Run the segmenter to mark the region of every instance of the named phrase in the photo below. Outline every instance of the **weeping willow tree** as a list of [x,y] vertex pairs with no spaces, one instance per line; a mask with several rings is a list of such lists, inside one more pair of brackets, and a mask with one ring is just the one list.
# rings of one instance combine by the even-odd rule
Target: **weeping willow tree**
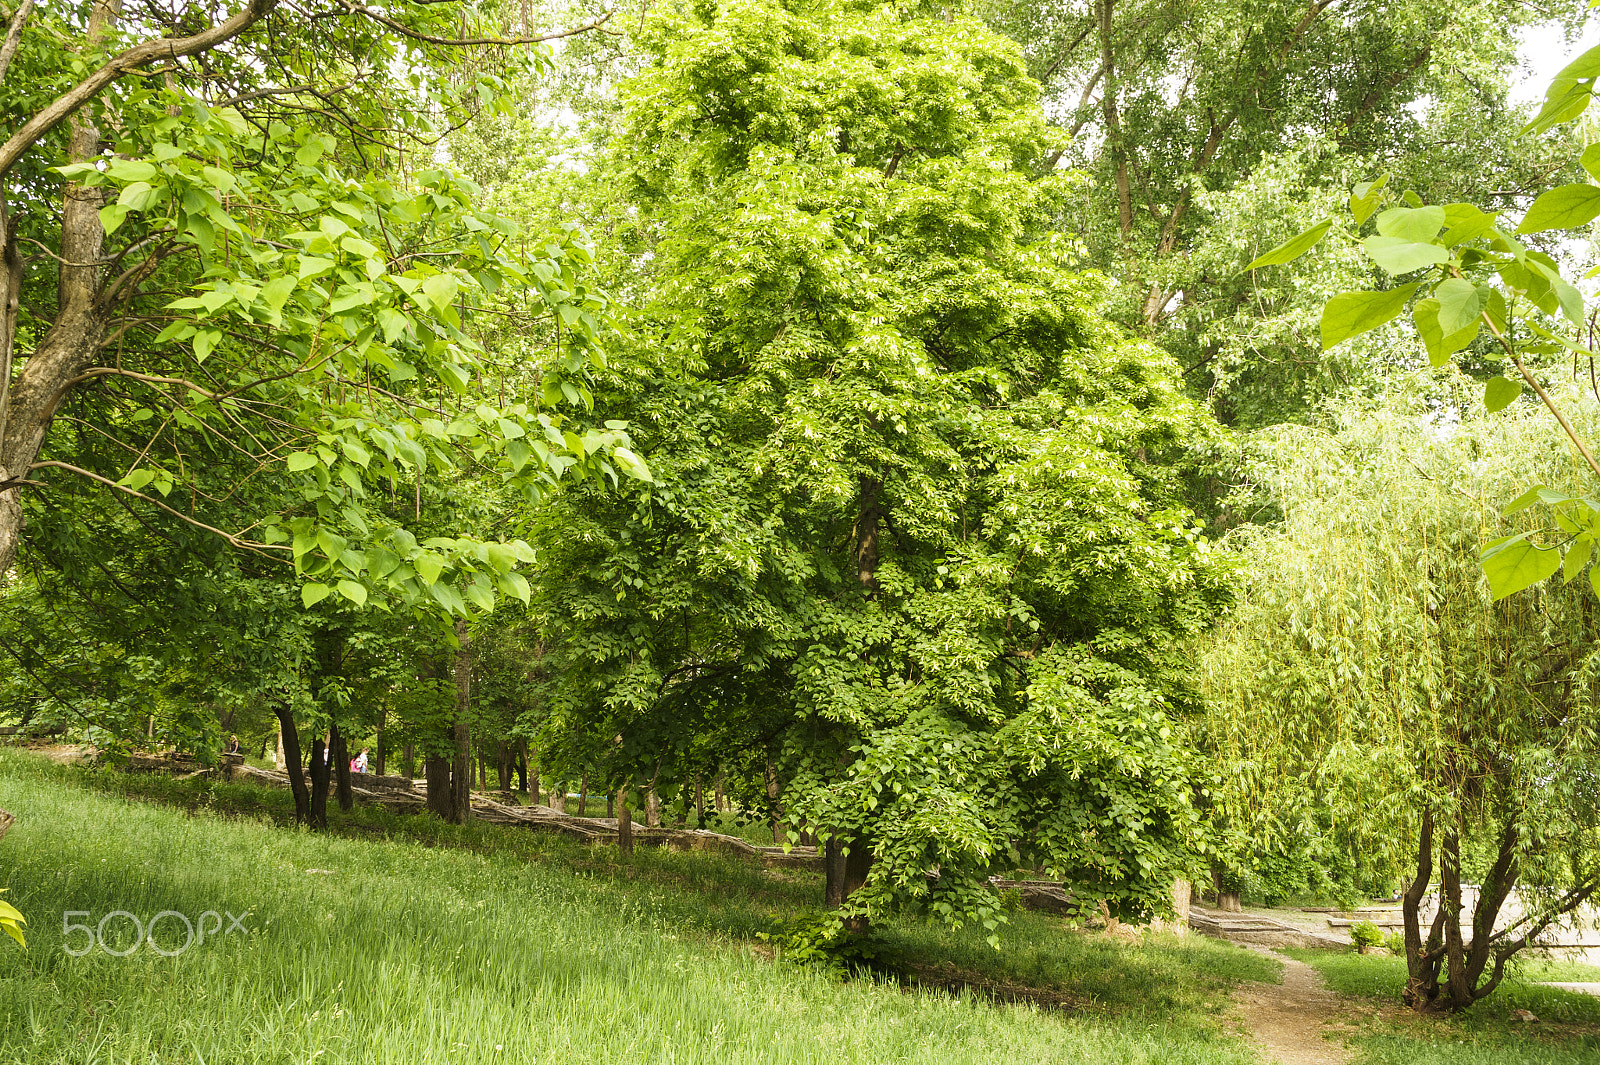
[[1579,471],[1546,418],[1440,414],[1474,410],[1456,381],[1433,381],[1430,402],[1412,398],[1346,414],[1335,432],[1286,426],[1254,438],[1254,474],[1282,519],[1240,536],[1248,573],[1237,611],[1208,646],[1202,672],[1214,703],[1211,737],[1230,772],[1219,796],[1224,813],[1245,837],[1278,848],[1310,812],[1320,813],[1349,848],[1405,871],[1404,930],[1409,976],[1403,999],[1421,1013],[1463,1009],[1493,992],[1513,956],[1576,912],[1600,886],[1600,762],[1595,746],[1600,717],[1600,602],[1579,564],[1567,576],[1494,603],[1478,558],[1485,541],[1522,530],[1523,514],[1503,515],[1502,504],[1531,482],[1582,490]]

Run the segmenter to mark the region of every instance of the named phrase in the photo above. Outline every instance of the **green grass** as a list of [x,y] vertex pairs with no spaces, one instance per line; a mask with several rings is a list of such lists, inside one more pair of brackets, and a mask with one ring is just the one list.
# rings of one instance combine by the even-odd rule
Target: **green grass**
[[[1600,998],[1541,986],[1528,979],[1554,979],[1547,972],[1573,973],[1588,968],[1530,959],[1519,978],[1509,978],[1489,997],[1461,1015],[1433,1018],[1414,1017],[1399,1007],[1399,996],[1407,978],[1404,960],[1395,956],[1285,949],[1285,953],[1315,966],[1333,991],[1392,1007],[1376,1012],[1371,1022],[1350,1041],[1357,1051],[1356,1065],[1600,1065]],[[1516,1009],[1527,1009],[1540,1019],[1540,1024],[1526,1024],[1511,1017]]]
[[[1020,913],[1002,952],[991,951],[977,935],[901,923],[883,933],[932,987],[860,980],[845,982],[768,960],[751,944],[754,931],[821,898],[817,877],[717,856],[642,850],[630,859],[547,835],[356,810],[320,836],[283,826],[287,796],[265,789],[56,768],[19,751],[0,750],[0,804],[20,817],[0,848],[0,887],[30,918],[28,954],[0,942],[0,1063],[234,1063],[682,1062],[686,1063],[1097,1062],[1253,1065],[1256,1055],[1215,1020],[1219,990],[1236,980],[1273,977],[1271,962],[1219,943],[1166,938],[1135,946],[1066,931],[1047,918]],[[62,913],[126,910],[146,920],[160,911],[245,913],[249,934],[215,936],[172,959],[142,948],[124,959],[98,952],[76,959],[63,951]],[[175,947],[182,926],[169,918],[157,941]]]

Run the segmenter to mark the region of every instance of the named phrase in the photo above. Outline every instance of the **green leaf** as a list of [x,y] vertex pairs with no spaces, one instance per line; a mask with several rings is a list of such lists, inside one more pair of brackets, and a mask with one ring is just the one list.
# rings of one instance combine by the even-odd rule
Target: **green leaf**
[[1295,236],[1252,261],[1244,270],[1249,271],[1265,266],[1287,263],[1303,255],[1321,241],[1332,226],[1332,219],[1329,219]]
[[1365,222],[1372,214],[1381,200],[1383,190],[1387,183],[1390,175],[1386,174],[1374,181],[1359,183],[1353,188],[1349,201],[1349,208],[1358,226]]
[[1595,540],[1591,533],[1583,533],[1576,537],[1567,550],[1563,566],[1563,578],[1566,583],[1570,583],[1587,565],[1593,552]]
[[1321,334],[1324,351],[1345,340],[1385,324],[1399,315],[1420,284],[1414,282],[1387,291],[1375,292],[1370,291],[1343,293],[1330,299],[1325,306],[1321,319]]
[[112,159],[107,168],[107,173],[119,182],[129,184],[137,182],[148,182],[157,177],[160,172],[157,167],[148,162],[137,160]]
[[447,312],[459,291],[459,286],[455,276],[443,273],[431,276],[422,282],[420,290],[437,314],[443,315]]
[[1580,158],[1580,165],[1593,179],[1600,180],[1600,142],[1587,145]]
[[1376,223],[1380,235],[1404,241],[1425,243],[1433,241],[1443,227],[1446,218],[1445,209],[1441,206],[1427,206],[1414,208],[1392,208],[1379,214]]
[[1579,183],[1559,186],[1540,195],[1531,206],[1515,232],[1522,234],[1536,233],[1556,229],[1569,229],[1585,225],[1600,215],[1600,187]]
[[368,597],[367,589],[361,583],[347,579],[338,581],[337,590],[342,596],[359,607],[364,606]]
[[1560,552],[1553,548],[1536,546],[1527,539],[1532,533],[1522,533],[1495,541],[1487,547],[1481,556],[1481,563],[1489,582],[1493,598],[1497,600],[1525,589],[1550,577],[1561,567],[1562,560]]
[[309,469],[318,464],[318,460],[315,454],[308,452],[294,452],[287,457],[287,467],[290,472],[299,472]]
[[1475,319],[1464,329],[1448,336],[1444,335],[1439,323],[1439,301],[1432,298],[1419,300],[1413,309],[1413,320],[1419,336],[1423,342],[1431,364],[1436,367],[1445,365],[1451,355],[1468,347],[1479,333],[1480,323]]
[[311,582],[302,585],[301,594],[303,607],[308,609],[326,598],[332,593],[332,589],[324,584]]
[[1433,296],[1440,304],[1438,323],[1440,331],[1446,335],[1458,333],[1476,324],[1484,304],[1485,294],[1472,282],[1459,278],[1448,278],[1435,288]]
[[114,233],[121,226],[129,212],[129,208],[121,204],[114,203],[103,206],[98,212],[102,227],[108,236]]
[[1440,245],[1426,242],[1412,242],[1401,238],[1382,236],[1367,238],[1362,243],[1363,249],[1381,268],[1392,275],[1404,274],[1429,266],[1448,262],[1450,258],[1448,251]]
[[192,341],[193,349],[197,361],[203,362],[210,355],[222,338],[221,331],[205,329],[196,333]]
[[530,589],[527,581],[520,573],[510,572],[500,576],[497,582],[502,593],[517,599],[526,605],[530,600]]
[[160,198],[156,189],[146,183],[141,181],[126,186],[118,197],[117,204],[129,211],[143,211]]
[[1511,380],[1503,376],[1495,376],[1486,383],[1484,401],[1486,409],[1491,413],[1500,412],[1521,396],[1523,386],[1520,381]]

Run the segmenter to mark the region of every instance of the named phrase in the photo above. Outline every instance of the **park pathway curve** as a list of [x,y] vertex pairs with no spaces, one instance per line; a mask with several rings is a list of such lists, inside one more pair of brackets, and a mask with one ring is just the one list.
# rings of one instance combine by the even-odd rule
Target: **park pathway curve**
[[1341,997],[1326,987],[1320,975],[1311,966],[1273,951],[1258,947],[1284,965],[1282,984],[1245,984],[1237,991],[1235,1000],[1239,1006],[1247,1029],[1268,1060],[1287,1065],[1344,1065],[1350,1058],[1341,1037],[1325,1038],[1325,1024],[1344,1020],[1345,1012]]

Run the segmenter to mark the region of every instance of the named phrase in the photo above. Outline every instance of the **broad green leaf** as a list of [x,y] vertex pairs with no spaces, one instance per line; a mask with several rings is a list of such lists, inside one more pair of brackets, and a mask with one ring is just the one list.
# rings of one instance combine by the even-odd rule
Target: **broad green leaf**
[[459,291],[459,286],[455,277],[447,272],[430,276],[421,283],[420,290],[434,309],[435,313],[442,314],[449,310]]
[[338,581],[337,590],[342,596],[359,607],[364,606],[368,596],[367,590],[361,583],[347,579]]
[[1415,270],[1449,261],[1450,256],[1446,249],[1436,244],[1413,242],[1394,237],[1378,236],[1366,239],[1362,243],[1363,249],[1381,268],[1392,275],[1409,273]]
[[1491,232],[1498,217],[1496,213],[1486,212],[1474,205],[1465,203],[1453,203],[1445,205],[1446,217],[1444,234],[1438,239],[1449,248],[1472,241]]
[[510,572],[500,576],[497,582],[502,593],[517,599],[526,605],[530,600],[530,589],[527,581],[520,573]]
[[1447,279],[1435,288],[1433,296],[1439,303],[1439,330],[1446,335],[1455,334],[1475,325],[1484,305],[1485,293],[1470,281],[1453,277]]
[[1419,336],[1423,342],[1431,364],[1436,367],[1444,365],[1453,354],[1466,348],[1476,339],[1480,329],[1479,320],[1473,320],[1466,328],[1448,336],[1443,335],[1439,322],[1439,300],[1428,298],[1417,302],[1413,309],[1413,320]]
[[280,275],[265,284],[260,291],[260,298],[275,318],[280,313],[289,296],[296,286],[296,279],[288,275]]
[[118,197],[117,204],[129,211],[140,211],[145,210],[153,203],[159,199],[158,191],[148,184],[141,181],[126,186]]
[[290,472],[299,472],[309,469],[318,464],[318,459],[312,452],[294,452],[287,457],[287,467]]
[[1528,541],[1529,533],[1522,533],[1493,542],[1482,554],[1481,562],[1494,599],[1499,600],[1551,577],[1562,565],[1561,553],[1554,548],[1538,546]]
[[121,226],[129,212],[129,208],[119,203],[113,203],[102,207],[98,212],[102,226],[107,236],[113,234]]
[[1587,145],[1580,158],[1580,165],[1593,179],[1600,180],[1600,141],[1592,144]]
[[1381,200],[1383,190],[1387,183],[1390,175],[1386,174],[1374,181],[1358,183],[1353,189],[1349,199],[1349,208],[1358,226],[1365,222],[1372,214]]
[[1600,45],[1583,52],[1557,73],[1555,80],[1590,80],[1600,77]]
[[1572,543],[1568,546],[1563,566],[1563,577],[1565,582],[1570,583],[1584,568],[1588,564],[1594,548],[1594,539],[1591,534],[1585,533],[1576,537]]
[[157,167],[147,162],[138,160],[114,159],[108,164],[107,173],[118,181],[130,184],[136,182],[150,182],[160,173]]
[[1500,412],[1521,396],[1523,388],[1522,383],[1502,376],[1494,376],[1486,383],[1484,400],[1486,409],[1491,413]]
[[332,593],[332,589],[323,583],[309,582],[302,585],[301,594],[303,607],[308,609],[326,598]]
[[203,362],[208,358],[222,338],[221,332],[217,330],[204,329],[196,333],[192,341],[193,349],[197,361]]
[[1575,228],[1585,225],[1600,215],[1600,187],[1578,183],[1559,186],[1540,195],[1532,204],[1516,232],[1520,234],[1538,233],[1550,230]]
[[1287,263],[1301,256],[1321,241],[1332,226],[1332,220],[1329,219],[1295,236],[1252,261],[1244,270],[1249,271],[1265,266]]
[[1443,206],[1426,206],[1410,208],[1392,208],[1382,212],[1377,216],[1376,225],[1380,235],[1410,242],[1431,242],[1438,235],[1444,224],[1446,216]]
[[1575,498],[1568,494],[1543,486],[1533,486],[1502,510],[1503,516],[1510,516],[1537,503],[1552,505],[1568,502]]
[[1387,291],[1375,292],[1370,291],[1343,293],[1332,298],[1325,305],[1321,319],[1321,335],[1324,351],[1347,339],[1383,325],[1399,315],[1419,285],[1414,282]]

